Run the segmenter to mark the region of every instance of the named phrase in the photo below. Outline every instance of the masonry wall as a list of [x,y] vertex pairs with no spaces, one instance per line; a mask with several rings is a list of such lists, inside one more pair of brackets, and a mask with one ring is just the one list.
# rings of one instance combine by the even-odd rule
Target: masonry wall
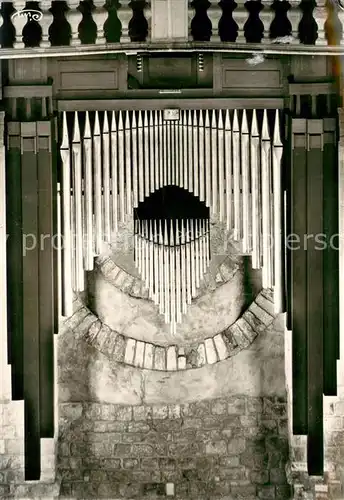
[[61,496],[77,498],[149,498],[166,497],[166,484],[170,483],[178,499],[200,499],[240,498],[285,499],[290,498],[290,489],[286,482],[285,466],[288,456],[286,405],[284,398],[275,397],[232,396],[227,398],[208,400],[185,404],[123,406],[94,403],[65,403],[60,405],[60,415],[58,472],[62,479]]

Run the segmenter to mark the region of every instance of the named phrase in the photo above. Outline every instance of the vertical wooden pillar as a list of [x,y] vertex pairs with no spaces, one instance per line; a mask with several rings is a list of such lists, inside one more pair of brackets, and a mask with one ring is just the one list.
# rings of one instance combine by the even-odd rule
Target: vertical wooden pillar
[[326,247],[324,250],[324,332],[326,332],[326,338],[324,335],[324,394],[328,396],[337,394],[337,361],[339,357],[339,259],[340,232],[339,229],[338,170],[338,160],[336,130],[337,126],[335,118],[326,118],[324,121],[324,143],[323,147],[324,183],[324,233],[326,236]]
[[322,475],[324,455],[323,446],[323,345],[324,323],[324,275],[323,271],[324,255],[323,249],[319,247],[318,241],[324,230],[323,219],[323,119],[308,119],[307,124],[307,192],[306,196],[307,204],[306,212],[307,216],[306,269],[307,291],[307,355],[308,377],[308,444],[307,448],[308,474],[313,475]]
[[53,335],[55,327],[56,302],[54,277],[56,272],[57,265],[54,266],[55,257],[56,212],[55,203],[53,203],[56,183],[55,167],[52,155],[52,137],[53,125],[52,121],[38,121],[37,126],[37,142],[38,206],[39,267],[38,271],[39,279],[39,338],[40,350],[39,354],[40,364],[40,384],[40,437],[54,437],[54,352]]
[[307,369],[307,264],[306,251],[304,247],[304,237],[307,232],[307,180],[306,157],[306,119],[295,119],[291,122],[292,142],[291,167],[291,192],[290,196],[291,206],[291,232],[287,237],[287,245],[291,261],[291,297],[292,319],[292,340],[293,348],[292,352],[293,374],[293,434],[307,434],[308,421],[307,408],[307,388],[308,384]]
[[7,128],[6,174],[6,185],[7,201],[6,206],[7,228],[8,237],[7,242],[7,287],[8,337],[8,360],[12,367],[12,400],[23,400],[23,289],[22,285],[23,281],[22,260],[22,204],[21,181],[21,157],[20,126],[20,122],[9,122]]
[[22,202],[22,224],[23,240],[22,251],[23,273],[23,344],[24,404],[25,454],[25,480],[31,480],[40,479],[40,352],[40,313],[39,288],[39,212],[38,208],[39,202],[38,190],[39,186],[37,152],[37,127],[36,122],[23,122],[21,126],[21,144]]

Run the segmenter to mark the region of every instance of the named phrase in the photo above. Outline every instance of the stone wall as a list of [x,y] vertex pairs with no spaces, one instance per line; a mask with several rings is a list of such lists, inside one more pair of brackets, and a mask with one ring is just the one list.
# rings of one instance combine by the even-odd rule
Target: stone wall
[[148,500],[166,495],[166,487],[175,492],[175,498],[181,499],[210,500],[240,498],[247,500],[258,498],[284,500],[290,498],[290,490],[286,480],[285,468],[288,457],[286,402],[284,398],[232,396],[231,397],[183,404],[127,406],[95,403],[64,403],[60,405],[58,461],[58,474],[62,481],[61,496],[75,498],[135,498]]

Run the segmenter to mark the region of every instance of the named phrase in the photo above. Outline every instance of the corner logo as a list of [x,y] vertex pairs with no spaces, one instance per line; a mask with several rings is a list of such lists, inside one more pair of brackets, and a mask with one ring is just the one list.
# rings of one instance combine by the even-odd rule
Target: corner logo
[[14,13],[11,17],[13,21],[16,17],[25,17],[29,21],[39,21],[43,18],[43,14],[41,11],[30,9],[24,9]]

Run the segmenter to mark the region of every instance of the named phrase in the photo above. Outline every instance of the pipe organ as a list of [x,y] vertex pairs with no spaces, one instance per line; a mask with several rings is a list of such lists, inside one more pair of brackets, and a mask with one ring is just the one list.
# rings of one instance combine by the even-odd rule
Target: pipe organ
[[[100,254],[103,242],[109,243],[118,229],[118,224],[132,218],[142,203],[154,193],[169,186],[175,186],[192,194],[219,219],[226,229],[241,246],[243,254],[251,256],[253,269],[262,269],[264,288],[274,288],[276,312],[282,311],[283,303],[282,207],[280,118],[277,110],[271,117],[267,112],[227,110],[176,110],[172,113],[160,110],[147,111],[126,111],[64,114],[61,149],[62,169],[62,195],[61,224],[64,239],[63,256],[63,314],[67,316],[72,313],[72,291],[83,291],[85,284],[84,272],[93,270],[93,258]],[[191,219],[186,212],[181,221],[140,220],[135,221],[135,264],[149,291],[149,295],[174,331],[199,287],[210,261],[210,219]]]
[[[337,390],[336,365],[339,355],[339,313],[338,250],[333,239],[338,233],[338,170],[336,120],[327,116],[321,119],[288,115],[286,122],[289,147],[282,148],[279,111],[227,110],[171,110],[63,113],[60,148],[61,171],[58,179],[57,145],[55,117],[40,121],[7,122],[6,187],[7,274],[6,278],[7,308],[8,361],[12,375],[12,399],[25,401],[25,466],[27,479],[40,479],[40,438],[54,436],[54,411],[53,334],[58,331],[58,312],[65,317],[73,314],[73,293],[85,290],[85,272],[94,270],[94,257],[102,252],[104,243],[111,244],[122,222],[134,220],[134,263],[159,313],[174,334],[209,269],[211,258],[211,220],[217,216],[227,236],[237,241],[243,254],[251,258],[252,268],[261,270],[263,288],[274,288],[275,313],[287,311],[287,329],[292,330],[293,370],[293,433],[308,435],[308,472],[313,475],[323,475],[323,395],[335,395]],[[189,204],[178,208],[178,197],[169,199],[171,213],[164,212],[160,203],[170,188],[187,195]],[[42,235],[62,235],[62,248],[57,251],[52,245],[37,245],[27,241],[28,235],[40,243]],[[290,248],[285,238],[296,234],[307,247]],[[307,236],[324,235],[328,244],[319,250]],[[152,214],[144,208],[149,201],[154,204]],[[190,199],[196,200],[197,210],[191,210]]]

